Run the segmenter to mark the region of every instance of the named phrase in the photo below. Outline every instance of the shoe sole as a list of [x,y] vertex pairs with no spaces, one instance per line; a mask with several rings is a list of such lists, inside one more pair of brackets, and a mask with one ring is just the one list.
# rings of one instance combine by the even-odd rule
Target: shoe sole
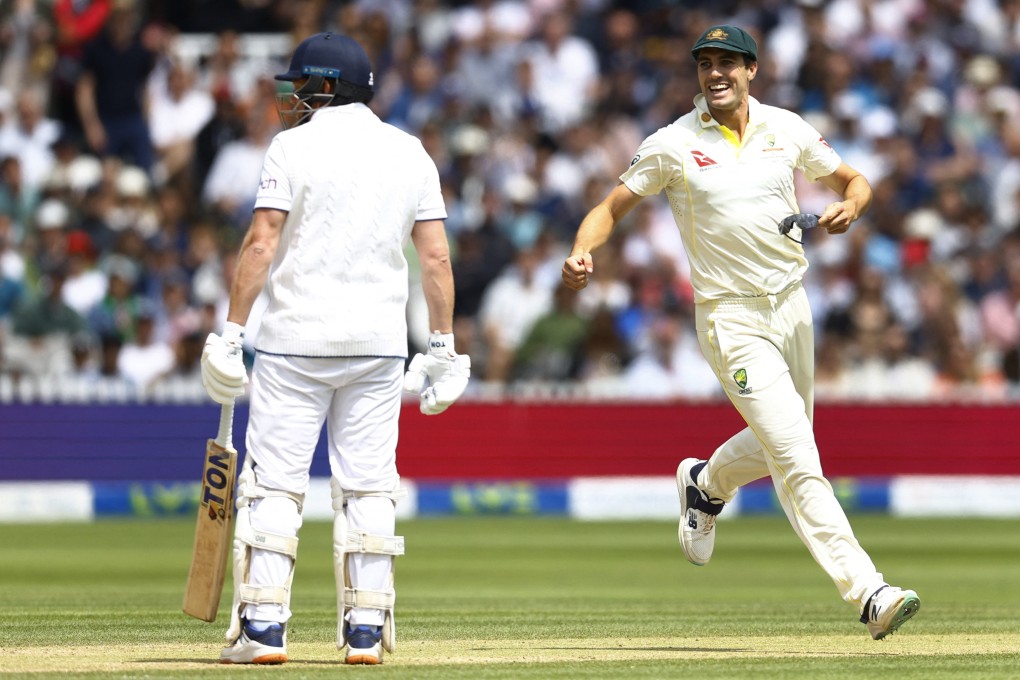
[[371,654],[357,654],[355,655],[348,655],[345,659],[345,663],[349,665],[377,665],[381,663],[381,659]]
[[678,528],[678,536],[680,545],[685,558],[692,564],[696,566],[705,566],[707,561],[704,562],[696,560],[689,551],[684,538],[684,526],[686,522],[688,507],[687,500],[686,487],[688,486],[687,479],[690,468],[702,461],[696,458],[689,458],[682,461],[678,467],[676,477],[681,506],[681,516]]
[[887,629],[874,637],[875,640],[880,640],[896,632],[902,625],[916,614],[920,608],[920,601],[918,596],[914,595],[907,595],[897,608],[896,613]]
[[221,659],[221,664],[247,664],[270,665],[276,665],[285,663],[289,660],[286,654],[270,654],[266,655],[262,655],[254,658],[250,661],[236,661],[229,659]]

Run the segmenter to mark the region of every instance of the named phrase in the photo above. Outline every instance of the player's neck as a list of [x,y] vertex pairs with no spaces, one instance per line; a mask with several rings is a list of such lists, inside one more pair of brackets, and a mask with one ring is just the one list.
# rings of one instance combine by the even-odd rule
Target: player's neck
[[739,140],[742,140],[749,123],[749,110],[748,103],[745,101],[737,108],[733,110],[720,110],[709,107],[709,110],[716,122],[730,130]]

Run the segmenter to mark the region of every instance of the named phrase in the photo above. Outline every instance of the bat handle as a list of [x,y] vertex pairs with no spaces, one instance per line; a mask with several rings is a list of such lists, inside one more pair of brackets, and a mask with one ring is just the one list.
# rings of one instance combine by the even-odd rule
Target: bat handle
[[233,418],[234,412],[234,402],[232,401],[221,406],[220,420],[216,443],[224,449],[233,448],[232,443]]

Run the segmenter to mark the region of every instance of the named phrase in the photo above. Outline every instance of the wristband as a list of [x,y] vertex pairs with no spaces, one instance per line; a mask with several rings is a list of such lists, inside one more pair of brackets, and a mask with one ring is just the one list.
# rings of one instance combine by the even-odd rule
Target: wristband
[[236,342],[240,344],[244,337],[244,326],[241,325],[234,322],[227,321],[224,325],[223,332],[221,336],[224,341],[229,342]]

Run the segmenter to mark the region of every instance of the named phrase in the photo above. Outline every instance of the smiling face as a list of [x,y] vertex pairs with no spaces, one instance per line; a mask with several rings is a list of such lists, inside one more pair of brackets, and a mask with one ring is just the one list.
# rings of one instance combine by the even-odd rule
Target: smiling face
[[730,126],[731,121],[740,116],[746,121],[750,82],[756,75],[758,64],[754,61],[745,64],[745,56],[737,52],[715,48],[704,48],[698,54],[697,65],[698,77],[701,90],[713,115],[720,123]]

